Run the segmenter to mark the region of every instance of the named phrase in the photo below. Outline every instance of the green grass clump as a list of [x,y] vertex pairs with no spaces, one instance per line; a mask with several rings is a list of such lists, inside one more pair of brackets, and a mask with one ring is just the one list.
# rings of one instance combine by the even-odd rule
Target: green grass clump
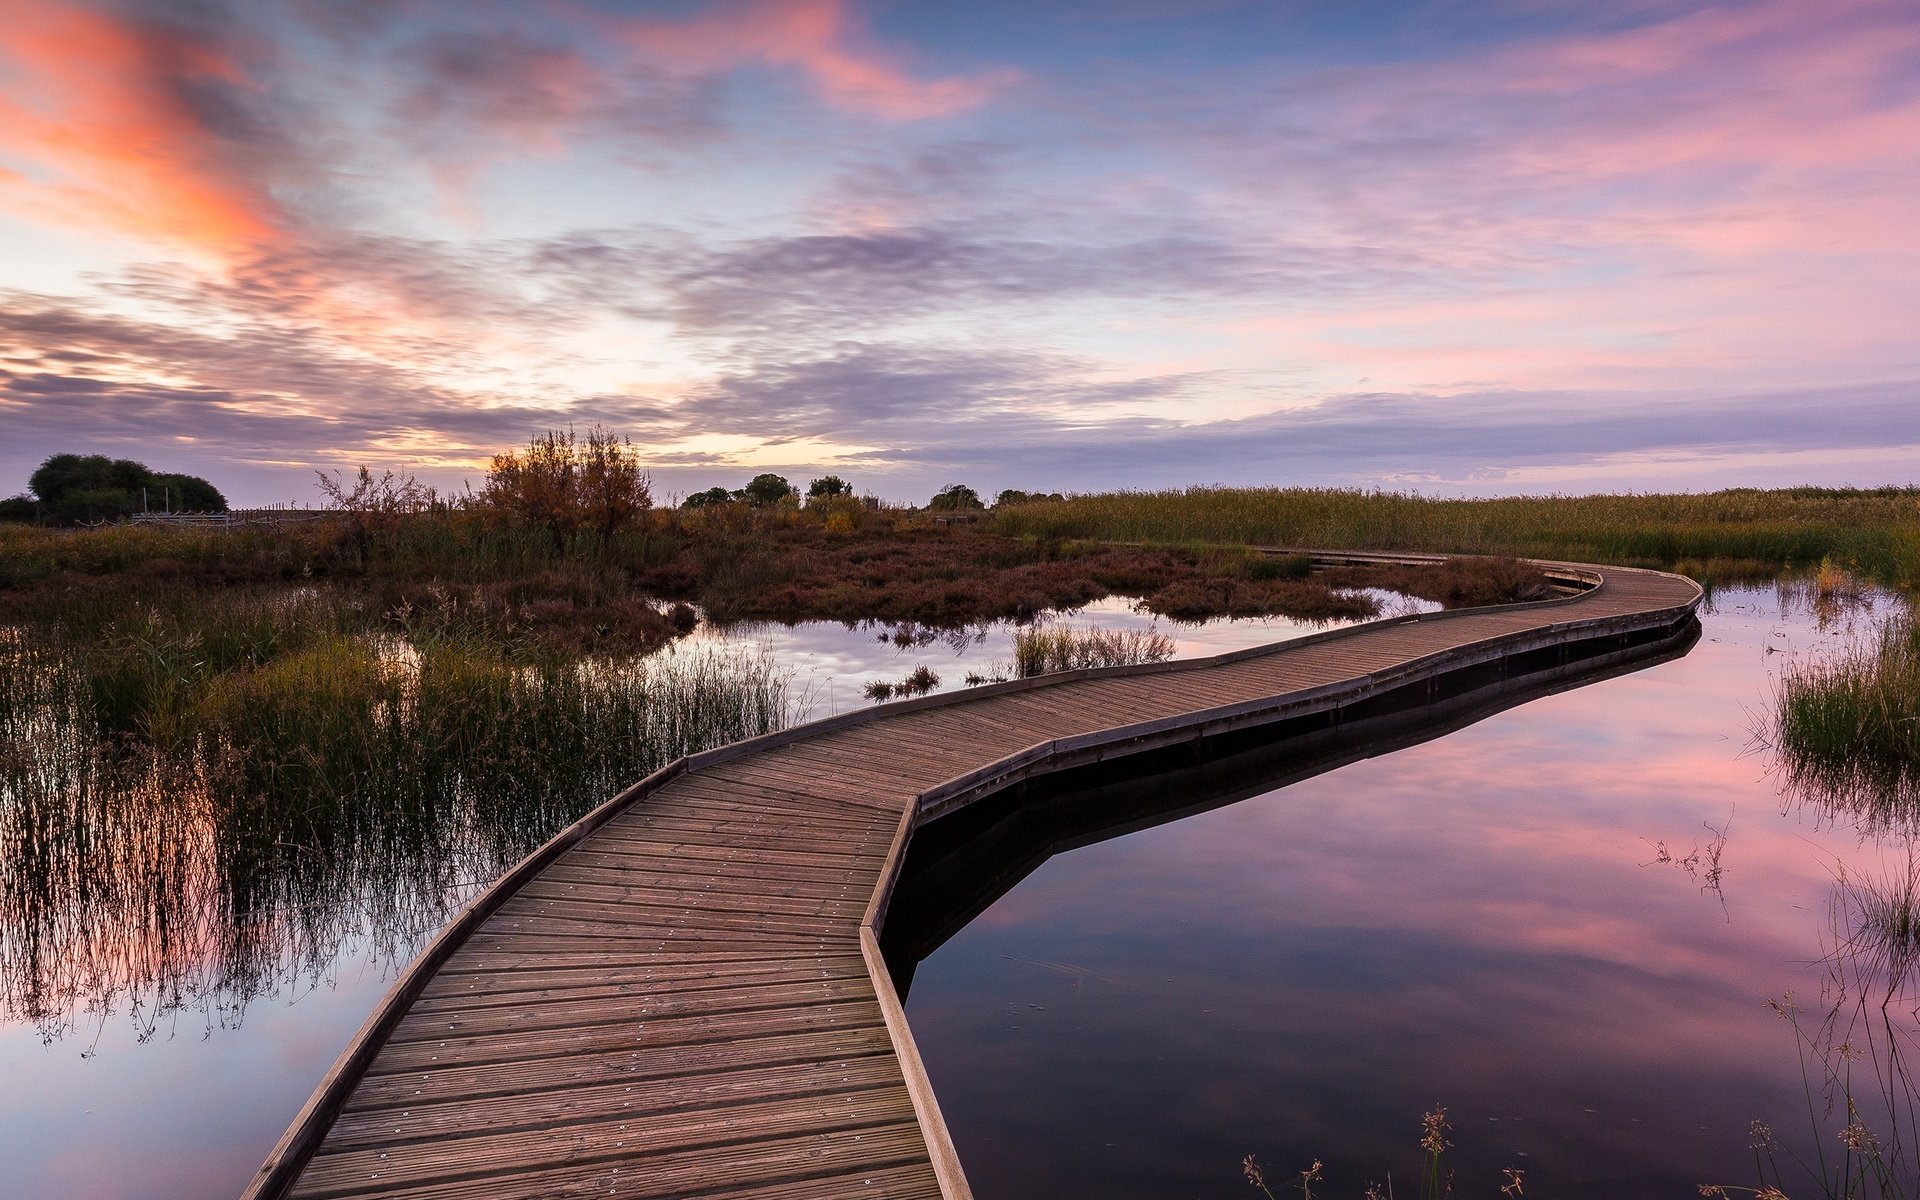
[[1898,820],[1920,815],[1920,626],[1909,613],[1886,622],[1874,643],[1824,658],[1794,663],[1784,672],[1777,691],[1773,738],[1794,789],[1866,815]]
[[1160,662],[1172,658],[1176,648],[1174,639],[1156,630],[1106,630],[1095,627],[1079,628],[1061,623],[1018,629],[1013,638],[1015,676],[1022,678],[1078,669]]

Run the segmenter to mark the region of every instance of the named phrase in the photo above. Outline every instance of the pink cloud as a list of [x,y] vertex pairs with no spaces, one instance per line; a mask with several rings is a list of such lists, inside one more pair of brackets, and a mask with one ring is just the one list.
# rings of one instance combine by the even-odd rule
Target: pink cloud
[[219,129],[185,99],[197,87],[249,92],[258,86],[230,51],[186,32],[57,0],[17,0],[0,28],[0,160],[0,203],[36,221],[119,232],[198,248],[274,242],[287,225],[287,215]]
[[949,115],[983,104],[1014,78],[1011,72],[999,71],[969,77],[923,80],[911,76],[894,53],[875,44],[845,0],[751,0],[678,22],[642,19],[624,23],[618,32],[650,62],[675,71],[713,72],[755,63],[799,69],[836,107],[892,121],[909,121]]

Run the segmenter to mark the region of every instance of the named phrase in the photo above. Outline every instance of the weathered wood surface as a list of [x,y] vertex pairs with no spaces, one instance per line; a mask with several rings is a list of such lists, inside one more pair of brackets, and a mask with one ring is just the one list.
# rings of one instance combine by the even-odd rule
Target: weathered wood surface
[[876,931],[913,825],[1029,775],[1258,723],[1357,704],[1394,687],[1573,640],[1643,635],[1687,622],[1701,597],[1696,584],[1665,573],[1570,567],[1592,590],[1556,601],[1385,621],[1206,660],[1081,672],[869,709],[683,760],[606,804],[523,863],[462,914],[399,980],[254,1180],[249,1197],[540,1198],[607,1195],[779,1200],[967,1197],[965,1183],[877,948]]

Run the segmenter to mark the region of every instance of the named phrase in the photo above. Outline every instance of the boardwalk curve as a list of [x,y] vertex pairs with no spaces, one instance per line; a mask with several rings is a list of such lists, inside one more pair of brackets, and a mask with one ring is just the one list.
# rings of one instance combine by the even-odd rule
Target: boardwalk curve
[[[1702,592],[1691,580],[1660,572],[1541,563],[1569,595],[1532,603],[1389,619],[1205,659],[1065,673],[865,709],[678,760],[565,829],[469,904],[397,980],[249,1185],[247,1200],[403,1197],[409,1200],[519,1200],[610,1195],[755,1200],[958,1200],[971,1196],[878,946],[888,902],[914,828],[1028,780],[1188,745],[1285,734],[1432,704],[1435,699],[1594,670],[1688,636]],[[1434,556],[1314,553],[1320,561],[1425,561]]]

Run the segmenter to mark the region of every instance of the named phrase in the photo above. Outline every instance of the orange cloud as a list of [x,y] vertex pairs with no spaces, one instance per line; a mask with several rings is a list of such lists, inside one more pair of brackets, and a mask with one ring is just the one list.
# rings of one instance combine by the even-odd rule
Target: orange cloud
[[873,45],[845,0],[756,0],[681,22],[638,20],[621,27],[625,39],[650,61],[671,70],[717,71],[756,62],[799,69],[838,107],[895,121],[909,121],[952,114],[982,104],[1013,78],[1010,72],[1000,71],[974,77],[923,81],[909,76],[894,56]]
[[190,34],[54,0],[14,0],[0,29],[0,203],[35,221],[119,232],[210,251],[275,240],[287,218],[262,185],[234,163],[233,149],[187,99],[194,88],[252,89],[255,85],[229,53]]

